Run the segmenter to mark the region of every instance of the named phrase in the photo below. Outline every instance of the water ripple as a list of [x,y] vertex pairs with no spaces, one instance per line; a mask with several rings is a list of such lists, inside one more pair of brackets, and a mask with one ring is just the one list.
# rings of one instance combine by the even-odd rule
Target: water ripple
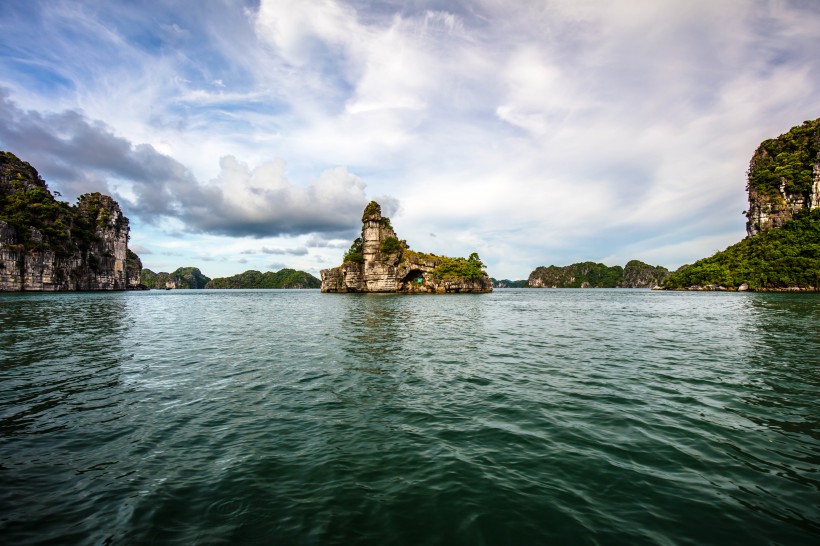
[[551,542],[581,544],[811,544],[820,532],[820,367],[820,299],[809,295],[673,293],[616,290],[501,290],[492,294],[430,297],[322,295],[315,291],[182,291],[117,294],[0,294],[0,533],[9,544],[75,543],[80,544],[525,544]]

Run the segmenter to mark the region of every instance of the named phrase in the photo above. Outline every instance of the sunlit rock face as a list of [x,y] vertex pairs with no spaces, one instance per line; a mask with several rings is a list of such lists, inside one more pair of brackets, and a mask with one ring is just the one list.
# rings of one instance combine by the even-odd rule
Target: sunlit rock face
[[360,253],[349,254],[345,262],[338,267],[321,271],[321,292],[412,293],[471,293],[492,291],[492,282],[484,271],[472,278],[450,274],[443,274],[439,267],[450,259],[411,251],[404,241],[399,240],[388,219],[382,216],[380,206],[372,201],[363,212]]

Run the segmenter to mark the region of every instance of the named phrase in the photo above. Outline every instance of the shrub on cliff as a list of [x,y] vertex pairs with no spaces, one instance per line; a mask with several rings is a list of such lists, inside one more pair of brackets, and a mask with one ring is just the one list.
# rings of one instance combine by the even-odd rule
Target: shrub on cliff
[[368,220],[372,216],[381,216],[381,208],[379,204],[375,201],[370,201],[363,211],[362,220],[363,222]]
[[381,252],[387,254],[392,254],[398,252],[403,248],[399,240],[395,237],[387,237],[382,243],[380,249]]
[[363,242],[361,237],[355,239],[351,245],[350,249],[344,254],[343,262],[348,263],[363,263],[364,259],[363,250]]
[[478,280],[486,276],[483,263],[480,259],[477,253],[471,253],[468,259],[461,258],[437,257],[441,262],[432,272],[433,277],[439,280],[453,280],[464,279],[472,281]]

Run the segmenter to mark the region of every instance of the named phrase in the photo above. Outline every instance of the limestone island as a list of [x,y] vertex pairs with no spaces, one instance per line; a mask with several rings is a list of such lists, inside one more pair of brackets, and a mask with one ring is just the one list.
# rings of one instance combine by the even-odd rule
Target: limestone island
[[381,215],[381,206],[372,200],[363,211],[361,237],[355,240],[345,256],[341,266],[321,271],[321,292],[356,293],[478,293],[492,292],[493,286],[478,255],[474,253],[467,258],[452,258],[417,252],[410,249],[405,240],[399,240],[388,218]]
[[140,258],[128,248],[130,231],[128,218],[123,215],[117,202],[109,196],[97,192],[81,195],[74,206],[56,199],[35,168],[8,152],[0,151],[0,291],[40,291],[44,292],[143,289],[140,279],[142,264]]

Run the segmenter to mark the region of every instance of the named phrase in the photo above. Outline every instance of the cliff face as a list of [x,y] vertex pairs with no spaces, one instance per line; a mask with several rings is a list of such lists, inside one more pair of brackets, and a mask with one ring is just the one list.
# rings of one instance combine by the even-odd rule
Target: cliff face
[[747,236],[754,236],[769,229],[781,227],[794,218],[799,212],[820,207],[820,119],[807,121],[774,139],[764,141],[755,152],[750,163],[748,178],[749,209],[747,213]]
[[618,288],[654,288],[660,285],[669,276],[670,272],[667,268],[660,266],[652,266],[637,260],[632,260],[625,265],[623,272],[623,276],[621,280],[618,284]]
[[483,265],[475,253],[468,259],[443,257],[411,251],[404,241],[399,241],[388,218],[382,217],[380,206],[372,201],[363,212],[361,238],[356,240],[341,266],[321,271],[321,292],[444,293],[473,292],[492,292],[492,282],[483,269]]
[[129,221],[123,215],[118,205],[111,197],[97,193],[82,195],[74,207],[55,200],[45,183],[34,168],[8,152],[0,152],[0,291],[124,290],[137,287],[138,271],[142,264],[134,253],[129,261],[128,251]]

